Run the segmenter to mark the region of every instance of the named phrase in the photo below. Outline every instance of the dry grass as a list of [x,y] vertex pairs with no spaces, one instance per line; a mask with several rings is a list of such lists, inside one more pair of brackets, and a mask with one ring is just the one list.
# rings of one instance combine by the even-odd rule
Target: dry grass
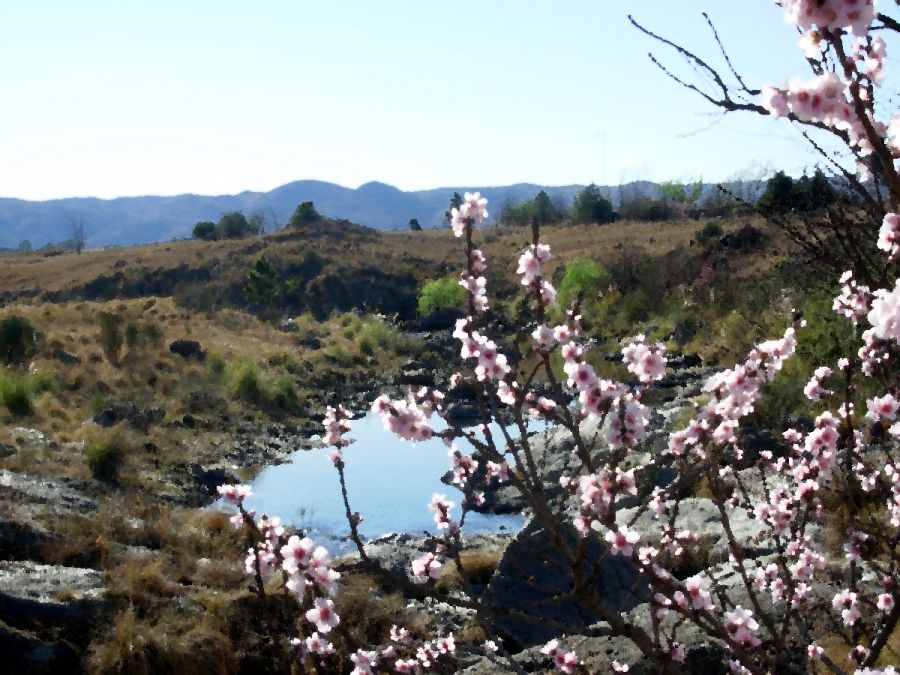
[[[503,552],[496,549],[472,549],[464,551],[460,554],[460,561],[469,584],[482,585],[487,584],[499,564]],[[463,589],[463,584],[459,571],[455,564],[449,563],[442,567],[442,572],[436,583],[436,588],[445,592]]]
[[[448,229],[413,232],[403,231],[381,232],[354,227],[333,227],[285,230],[250,239],[209,242],[191,240],[112,249],[85,251],[81,256],[74,253],[48,257],[35,253],[14,253],[3,256],[0,268],[0,288],[15,293],[26,291],[61,292],[81,287],[98,278],[118,273],[128,275],[140,270],[158,273],[186,268],[216,267],[218,273],[237,277],[256,255],[264,254],[284,265],[299,262],[312,250],[325,261],[326,268],[352,268],[374,265],[388,272],[408,271],[421,280],[442,271],[458,269],[463,259],[462,248]],[[680,246],[689,247],[704,221],[677,220],[657,223],[622,221],[606,225],[553,226],[544,229],[544,239],[554,247],[557,262],[578,255],[605,261],[614,258],[624,245],[641,246],[652,256],[661,255]],[[527,228],[493,227],[479,232],[477,237],[489,260],[502,265],[511,272],[510,264],[531,238]],[[725,233],[738,229],[747,219],[720,221]]]

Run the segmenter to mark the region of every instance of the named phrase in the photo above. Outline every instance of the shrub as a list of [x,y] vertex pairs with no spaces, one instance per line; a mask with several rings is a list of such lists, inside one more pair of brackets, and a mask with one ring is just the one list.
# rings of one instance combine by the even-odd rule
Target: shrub
[[595,261],[585,258],[575,258],[566,263],[563,275],[558,288],[558,295],[561,306],[567,306],[574,298],[580,291],[588,302],[593,300],[604,283],[609,281],[609,274]]
[[13,315],[0,321],[0,358],[7,364],[23,362],[34,353],[36,341],[34,328],[26,318],[18,315]]
[[28,375],[5,371],[0,373],[0,400],[12,415],[21,417],[30,414],[32,410],[31,399],[33,394]]
[[100,333],[99,338],[100,344],[103,350],[111,364],[115,365],[119,365],[120,354],[123,344],[123,335],[121,325],[123,321],[121,315],[105,312],[100,312],[99,319]]
[[648,221],[654,222],[666,220],[673,217],[674,211],[670,203],[664,199],[655,199],[647,197],[638,197],[619,205],[618,212],[620,218],[629,220]]
[[196,224],[193,229],[192,236],[195,238],[209,241],[215,239],[217,231],[216,224],[209,221],[201,221]]
[[250,361],[245,359],[235,359],[228,363],[226,370],[227,374],[227,388],[230,396],[258,406],[264,402],[264,389],[258,367]]
[[443,278],[426,283],[420,293],[417,305],[419,313],[424,315],[440,309],[451,308],[461,308],[465,301],[465,292],[454,276],[450,275]]
[[125,459],[126,453],[125,443],[120,435],[115,433],[93,438],[86,442],[84,449],[85,459],[93,477],[98,480],[112,482],[116,480],[120,469]]
[[724,234],[722,228],[718,223],[711,221],[695,233],[695,239],[700,246],[705,246],[709,241],[720,237]]

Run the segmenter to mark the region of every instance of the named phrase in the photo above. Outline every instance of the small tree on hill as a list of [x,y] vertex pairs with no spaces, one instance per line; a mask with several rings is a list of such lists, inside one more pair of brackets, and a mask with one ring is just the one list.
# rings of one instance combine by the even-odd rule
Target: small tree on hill
[[247,299],[250,303],[267,307],[277,304],[279,296],[278,281],[278,272],[273,263],[265,255],[260,255],[245,272],[244,292]]
[[423,229],[417,219],[413,218],[409,220],[408,227],[410,231],[420,231]]
[[221,217],[217,226],[217,233],[220,238],[241,238],[254,233],[254,229],[248,221],[244,214],[238,211],[234,211],[225,214]]
[[445,211],[444,216],[445,223],[448,224],[451,222],[451,215],[452,209],[457,208],[461,206],[463,202],[463,198],[458,192],[454,192],[454,193],[450,201],[448,209]]
[[216,239],[217,229],[216,224],[210,221],[201,221],[196,223],[193,229],[192,235],[194,238],[208,241]]
[[321,220],[321,216],[316,209],[312,201],[304,201],[299,204],[292,215],[288,223],[290,227],[299,227],[316,223]]

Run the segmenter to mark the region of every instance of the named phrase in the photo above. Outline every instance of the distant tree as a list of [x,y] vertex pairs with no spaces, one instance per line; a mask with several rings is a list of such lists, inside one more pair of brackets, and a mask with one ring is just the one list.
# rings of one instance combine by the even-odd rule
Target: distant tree
[[550,198],[545,191],[541,190],[533,199],[518,204],[508,200],[502,207],[498,218],[499,222],[505,225],[525,226],[531,223],[532,219],[536,219],[539,224],[543,225],[556,223],[562,221],[565,215],[565,210],[559,202]]
[[463,201],[463,197],[458,192],[454,192],[449,204],[448,210],[445,211],[444,218],[445,224],[449,224],[451,220],[451,212],[453,208],[457,208],[462,205]]
[[80,255],[85,245],[86,239],[84,220],[82,216],[78,215],[71,215],[69,219],[72,230],[72,244],[78,254]]
[[414,231],[421,231],[422,228],[417,219],[413,218],[409,220],[408,226],[409,230]]
[[658,184],[658,187],[665,198],[671,202],[688,205],[694,205],[700,197],[702,193],[703,185],[702,180],[697,180],[695,183],[689,184],[671,181],[665,181]]
[[321,220],[321,216],[316,209],[312,201],[304,201],[298,205],[290,219],[288,225],[291,227],[299,227],[316,223]]
[[33,249],[32,243],[26,239],[19,243],[18,250],[21,252],[31,252]]
[[616,216],[612,203],[608,199],[604,198],[599,188],[593,183],[578,192],[575,197],[572,209],[572,219],[578,223],[606,223],[614,221]]
[[655,199],[644,196],[640,196],[631,200],[621,203],[618,210],[619,217],[627,220],[650,221],[659,221],[666,220],[673,216],[674,209],[670,203],[664,199]]
[[210,221],[199,221],[193,228],[192,236],[197,239],[207,240],[212,240],[216,238],[217,230],[216,224]]
[[781,215],[793,212],[809,212],[824,208],[838,200],[838,193],[821,170],[817,169],[813,176],[809,177],[805,175],[796,181],[782,171],[778,171],[767,181],[765,190],[757,202],[757,206],[763,213]]
[[557,203],[554,203],[545,191],[541,190],[536,196],[533,201],[533,215],[537,220],[539,224],[549,224],[559,222],[563,219],[563,214]]
[[241,238],[253,234],[254,230],[244,214],[238,211],[233,211],[225,214],[221,217],[217,225],[217,233],[218,237],[225,239]]
[[248,223],[253,231],[253,234],[260,235],[264,234],[266,229],[265,225],[266,221],[266,215],[261,211],[257,210],[252,213],[248,219]]

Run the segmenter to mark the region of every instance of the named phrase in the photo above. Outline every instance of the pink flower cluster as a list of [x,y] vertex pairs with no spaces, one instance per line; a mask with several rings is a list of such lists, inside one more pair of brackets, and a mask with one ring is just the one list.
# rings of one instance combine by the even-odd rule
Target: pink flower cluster
[[235,506],[241,506],[245,498],[252,496],[252,488],[248,485],[221,485],[217,487],[217,491],[224,501]]
[[347,433],[351,431],[351,426],[349,422],[351,416],[344,406],[340,405],[336,408],[331,406],[327,407],[323,423],[325,431],[323,438],[325,444],[339,448],[349,446],[349,441],[343,438],[343,434]]
[[886,214],[884,218],[879,232],[879,236],[877,244],[878,248],[886,252],[888,255],[889,260],[895,260],[900,252],[900,214],[890,212]]
[[791,326],[780,340],[772,340],[758,344],[749,354],[744,362],[710,377],[704,385],[704,390],[713,394],[714,399],[702,408],[686,428],[670,435],[668,450],[676,456],[680,456],[694,447],[701,456],[705,456],[702,446],[705,441],[712,441],[719,445],[727,445],[733,443],[740,418],[751,413],[759,397],[762,384],[771,380],[782,367],[785,360],[791,356],[796,348],[795,332]]
[[556,289],[547,281],[542,279],[541,265],[549,261],[552,257],[550,246],[538,243],[528,247],[519,258],[517,273],[521,275],[521,284],[537,295],[543,305],[552,306],[556,304]]
[[761,91],[761,104],[774,117],[784,117],[791,114],[803,122],[818,122],[847,133],[851,145],[857,148],[862,156],[872,153],[872,145],[866,133],[865,128],[850,102],[847,86],[840,76],[834,73],[823,73],[808,81],[793,80],[784,88],[764,86]]
[[826,366],[821,366],[815,370],[813,376],[804,388],[804,393],[810,400],[815,401],[821,400],[823,396],[830,395],[834,393],[823,386],[823,382],[832,374],[832,370]]
[[753,617],[753,611],[745,609],[740,605],[737,605],[734,610],[725,612],[724,616],[726,629],[732,641],[744,649],[755,648],[761,644],[760,640],[756,637],[755,632],[759,627],[758,623]]
[[833,30],[846,28],[857,35],[866,35],[875,16],[874,0],[784,0],[781,4],[787,21],[803,29],[810,29],[815,27],[821,30]]
[[371,410],[381,417],[385,429],[402,439],[413,441],[420,441],[427,440],[433,436],[433,430],[430,424],[430,419],[436,411],[435,406],[441,404],[443,400],[443,394],[423,387],[415,392],[410,392],[406,399],[392,400],[384,395],[377,397],[373,402]]
[[870,291],[867,286],[858,284],[853,277],[852,271],[847,271],[840,277],[841,293],[834,298],[832,309],[837,313],[847,318],[855,325],[869,312]]
[[475,331],[470,329],[471,323],[471,318],[464,318],[457,321],[453,336],[462,343],[461,354],[463,359],[475,358],[478,362],[475,368],[476,376],[480,381],[491,380],[502,380],[510,371],[506,356],[500,353],[495,342]]
[[462,204],[451,209],[451,226],[455,236],[460,237],[464,234],[466,226],[476,225],[481,223],[488,218],[488,213],[486,209],[487,200],[481,196],[478,192],[473,193],[465,192]]
[[666,362],[664,346],[660,343],[648,345],[644,335],[640,334],[622,350],[623,360],[629,371],[635,375],[641,383],[647,383],[660,380],[665,374]]
[[457,524],[452,521],[449,514],[455,503],[446,499],[445,495],[434,493],[432,498],[428,505],[430,510],[434,513],[434,520],[438,529],[449,529],[451,532],[458,528]]
[[565,652],[560,648],[558,640],[554,639],[544,645],[541,649],[541,653],[552,657],[554,664],[558,670],[564,673],[573,673],[575,668],[580,662],[574,651]]

